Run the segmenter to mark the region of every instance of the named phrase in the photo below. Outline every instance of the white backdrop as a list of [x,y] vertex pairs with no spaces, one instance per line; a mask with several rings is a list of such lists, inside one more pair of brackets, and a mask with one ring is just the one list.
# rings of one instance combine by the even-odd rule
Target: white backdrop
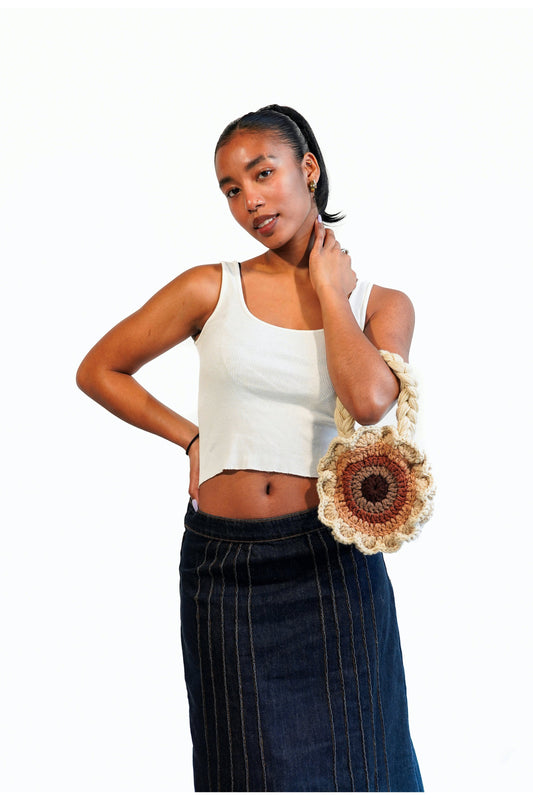
[[[418,310],[412,361],[422,382],[420,441],[428,450],[439,484],[436,513],[419,540],[387,559],[396,594],[407,676],[412,734],[428,791],[524,791],[530,788],[531,718],[531,522],[526,501],[530,497],[530,324],[531,312],[533,137],[532,10],[269,9],[130,10],[4,10],[0,15],[0,260],[2,272],[2,536],[0,566],[0,790],[171,792],[192,790],[191,749],[179,643],[178,558],[187,493],[186,457],[173,445],[123,424],[88,400],[75,386],[75,370],[83,355],[105,331],[189,265],[255,255],[257,245],[237,228],[217,187],[212,166],[213,145],[227,121],[270,102],[293,105],[309,119],[324,152],[332,184],[331,209],[348,213],[338,232],[360,276],[407,291]],[[197,366],[194,345],[186,343],[143,369],[139,378],[152,392],[184,414],[196,415]]]

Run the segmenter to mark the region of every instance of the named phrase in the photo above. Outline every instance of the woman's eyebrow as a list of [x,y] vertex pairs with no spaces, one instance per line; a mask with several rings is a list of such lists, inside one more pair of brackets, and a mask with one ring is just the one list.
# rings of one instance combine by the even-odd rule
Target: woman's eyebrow
[[249,162],[248,163],[245,167],[245,171],[249,171],[252,169],[264,160],[267,160],[267,158],[273,158],[273,156],[266,156],[263,154],[258,156]]
[[[273,159],[276,157],[272,155],[265,156],[263,153],[253,159],[245,165],[245,171],[248,172],[260,163],[265,160],[269,159]],[[235,182],[230,176],[222,178],[219,182],[219,187],[222,188],[222,186],[228,183]]]

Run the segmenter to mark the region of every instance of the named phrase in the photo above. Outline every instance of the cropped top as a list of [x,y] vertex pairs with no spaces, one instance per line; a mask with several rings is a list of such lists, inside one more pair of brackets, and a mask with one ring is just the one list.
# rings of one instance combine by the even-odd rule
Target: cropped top
[[[222,262],[222,281],[217,305],[196,340],[200,361],[198,415],[200,435],[200,484],[224,470],[253,470],[316,477],[318,461],[336,434],[334,415],[336,395],[327,370],[324,330],[298,330],[279,327],[261,320],[250,312],[244,300],[239,262]],[[364,328],[371,283],[359,281],[349,300],[357,323]]]

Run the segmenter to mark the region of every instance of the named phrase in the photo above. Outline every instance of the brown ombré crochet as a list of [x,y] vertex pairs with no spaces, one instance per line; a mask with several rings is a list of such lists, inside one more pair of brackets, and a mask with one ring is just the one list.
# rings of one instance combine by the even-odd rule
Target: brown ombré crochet
[[380,353],[400,381],[397,415],[397,425],[361,427],[354,431],[354,421],[338,398],[335,413],[338,434],[331,443],[326,454],[318,463],[319,517],[326,526],[330,527],[335,538],[344,544],[353,544],[365,554],[397,551],[404,542],[415,538],[432,513],[435,490],[433,477],[425,455],[414,444],[413,439],[418,409],[416,383],[407,365],[399,355],[381,349]]

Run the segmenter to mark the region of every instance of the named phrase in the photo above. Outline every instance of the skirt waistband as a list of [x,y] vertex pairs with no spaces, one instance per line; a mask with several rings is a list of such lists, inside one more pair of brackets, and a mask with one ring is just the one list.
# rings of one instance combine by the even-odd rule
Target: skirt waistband
[[193,533],[210,538],[228,541],[250,542],[282,540],[290,538],[325,529],[318,517],[318,509],[314,508],[282,516],[254,519],[238,519],[221,517],[194,510],[190,501],[185,516],[185,528]]

